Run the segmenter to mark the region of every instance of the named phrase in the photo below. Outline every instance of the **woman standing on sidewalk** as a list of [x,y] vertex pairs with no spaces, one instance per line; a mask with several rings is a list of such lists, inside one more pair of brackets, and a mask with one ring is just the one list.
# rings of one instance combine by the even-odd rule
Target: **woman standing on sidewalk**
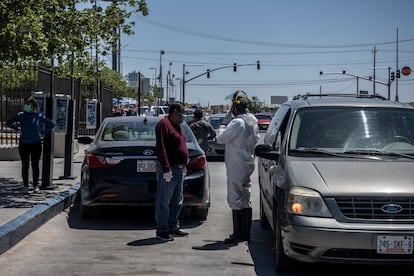
[[30,96],[25,99],[23,109],[24,111],[18,113],[6,122],[6,126],[20,133],[19,148],[19,153],[22,164],[22,175],[24,187],[23,188],[23,193],[28,193],[29,189],[29,167],[31,162],[33,181],[33,192],[39,192],[39,186],[38,184],[40,172],[39,167],[39,163],[42,151],[42,146],[41,137],[50,132],[54,128],[55,124],[53,121],[47,118],[42,114],[37,112],[38,103],[33,96]]

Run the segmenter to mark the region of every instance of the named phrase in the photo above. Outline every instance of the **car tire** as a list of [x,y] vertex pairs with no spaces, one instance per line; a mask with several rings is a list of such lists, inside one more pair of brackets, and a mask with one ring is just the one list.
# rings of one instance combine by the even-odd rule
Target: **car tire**
[[260,210],[260,223],[261,227],[268,229],[270,228],[270,224],[264,211],[263,202],[264,199],[263,198],[262,191],[260,191],[260,196],[259,200],[260,200],[259,206]]
[[295,264],[294,260],[285,255],[284,250],[281,232],[281,229],[280,218],[277,211],[277,205],[275,201],[273,205],[274,211],[273,209],[274,237],[274,270],[277,272],[290,272],[294,271],[295,265]]
[[96,217],[97,215],[97,207],[95,206],[86,206],[81,203],[80,204],[80,214],[82,219],[92,219]]
[[207,218],[209,209],[207,208],[197,208],[193,207],[192,209],[191,207],[191,216],[194,218],[205,220]]
[[79,203],[79,207],[80,215],[82,219],[91,219],[96,217],[97,215],[97,207],[95,206],[87,206],[83,204],[83,200],[82,199],[84,195],[83,196],[80,190],[78,193]]

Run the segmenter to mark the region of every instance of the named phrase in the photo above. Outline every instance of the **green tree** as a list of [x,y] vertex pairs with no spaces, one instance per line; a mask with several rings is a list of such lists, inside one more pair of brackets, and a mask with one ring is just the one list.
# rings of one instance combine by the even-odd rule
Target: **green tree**
[[113,29],[119,27],[124,35],[132,35],[135,22],[130,20],[131,15],[139,13],[145,16],[149,13],[145,0],[116,1],[102,5],[104,1],[90,0],[1,0],[0,5],[0,62],[4,65],[11,65],[25,63],[39,63],[54,69],[58,68],[59,74],[70,75],[71,71],[66,62],[70,60],[75,67],[81,67],[90,66],[92,71],[103,66],[95,57],[106,56],[120,35]]

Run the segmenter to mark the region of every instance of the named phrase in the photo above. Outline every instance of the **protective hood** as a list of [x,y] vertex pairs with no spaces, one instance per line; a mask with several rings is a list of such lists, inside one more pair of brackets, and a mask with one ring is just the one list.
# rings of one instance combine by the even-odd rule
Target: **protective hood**
[[253,126],[258,123],[256,122],[258,121],[256,117],[251,113],[244,113],[246,114],[241,114],[236,117],[238,117],[242,118],[249,126]]

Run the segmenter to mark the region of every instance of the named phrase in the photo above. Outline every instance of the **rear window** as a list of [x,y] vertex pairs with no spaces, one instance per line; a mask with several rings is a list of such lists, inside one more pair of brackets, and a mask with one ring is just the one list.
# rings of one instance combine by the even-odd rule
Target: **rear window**
[[210,123],[214,129],[219,129],[220,125],[222,124],[225,117],[210,117],[209,119]]
[[155,132],[155,123],[144,124],[140,122],[120,122],[118,123],[109,123],[106,125],[101,138],[102,141],[150,141],[156,139]]
[[268,115],[265,115],[257,114],[255,115],[257,119],[262,120],[272,120],[272,116]]
[[[109,123],[106,125],[101,138],[102,141],[155,141],[156,137],[155,128],[158,121],[153,121],[155,122],[145,124],[141,122],[129,122]],[[182,128],[186,137],[186,141],[190,143],[193,142],[191,138],[192,133],[190,127],[184,127],[182,123]]]

